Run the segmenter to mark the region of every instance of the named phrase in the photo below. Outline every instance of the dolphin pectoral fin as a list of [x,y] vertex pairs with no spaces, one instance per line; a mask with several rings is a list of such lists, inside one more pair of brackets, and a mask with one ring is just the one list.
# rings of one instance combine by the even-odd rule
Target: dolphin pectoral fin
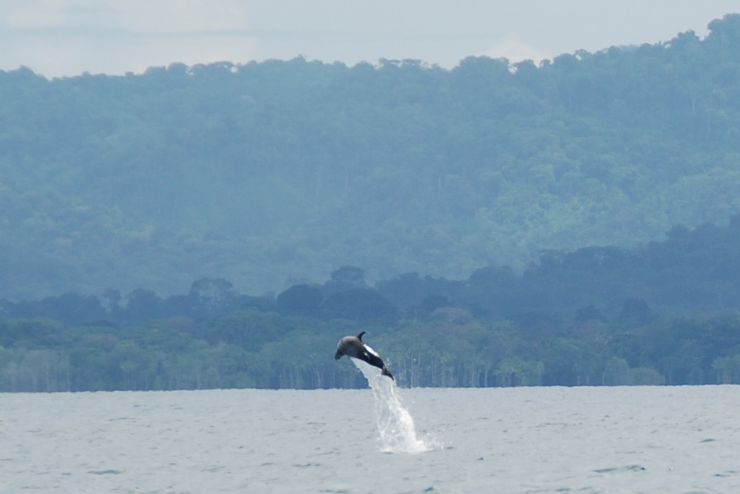
[[367,331],[363,331],[357,335],[357,337],[361,342],[363,336],[366,332]]

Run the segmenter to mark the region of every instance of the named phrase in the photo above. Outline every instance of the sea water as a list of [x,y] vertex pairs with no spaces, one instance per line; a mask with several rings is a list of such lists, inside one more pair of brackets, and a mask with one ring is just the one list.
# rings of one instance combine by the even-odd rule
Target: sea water
[[392,389],[413,424],[413,437],[422,450],[401,451],[385,442],[380,433],[374,390],[276,391],[240,390],[32,394],[0,394],[0,492],[10,494],[28,492],[57,493],[458,493],[717,493],[740,493],[740,386],[710,386],[702,387],[536,388],[481,389]]

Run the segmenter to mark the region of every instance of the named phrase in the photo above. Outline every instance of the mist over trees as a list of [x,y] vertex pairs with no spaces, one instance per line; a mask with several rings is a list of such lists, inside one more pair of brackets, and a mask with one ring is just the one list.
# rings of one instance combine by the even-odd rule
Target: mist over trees
[[668,42],[562,55],[539,66],[471,56],[451,71],[409,59],[351,66],[294,60],[243,64],[175,65],[122,76],[89,75],[48,80],[27,69],[0,72],[0,375],[0,391],[51,391],[185,389],[228,387],[289,388],[355,387],[365,385],[350,363],[332,360],[337,338],[366,331],[402,386],[598,385],[740,383],[740,86],[740,15],[712,21],[707,38],[684,32]]
[[[676,224],[694,226],[725,221],[740,210],[740,16],[732,15],[712,22],[706,39],[684,32],[668,42],[562,55],[540,66],[472,57],[451,71],[409,60],[350,66],[294,60],[243,64],[173,65],[124,76],[88,75],[48,80],[25,68],[0,74],[0,297],[29,301],[68,292],[98,294],[115,287],[127,292],[142,286],[161,294],[183,293],[194,278],[224,278],[251,294],[312,283],[340,265],[363,266],[370,280],[389,280],[400,273],[419,272],[436,278],[463,279],[481,266],[508,266],[519,274],[544,251],[572,251],[588,245],[614,245],[615,251],[592,251],[541,262],[566,270],[595,254],[615,266],[620,249],[660,238]],[[354,296],[393,318],[392,311],[358,286],[356,294],[336,293],[336,311]],[[282,297],[290,307],[291,295],[314,307],[309,288]],[[141,291],[133,300],[145,310],[154,295]],[[491,272],[479,276],[517,277],[509,272]],[[429,307],[445,303],[431,297]]]
[[228,280],[205,278],[194,281],[188,293],[162,297],[152,290],[136,289],[126,295],[112,290],[101,297],[71,294],[24,302],[0,301],[0,391],[48,391],[190,389],[226,387],[313,388],[365,386],[360,375],[348,362],[332,360],[335,344],[341,336],[367,331],[367,339],[380,351],[402,386],[606,385],[740,383],[740,255],[740,215],[724,226],[675,227],[664,241],[647,243],[631,249],[589,247],[570,252],[548,252],[520,275],[507,266],[482,267],[460,281],[409,272],[371,285],[360,267],[346,265],[333,271],[324,283],[294,285],[274,296],[254,297],[238,292]]

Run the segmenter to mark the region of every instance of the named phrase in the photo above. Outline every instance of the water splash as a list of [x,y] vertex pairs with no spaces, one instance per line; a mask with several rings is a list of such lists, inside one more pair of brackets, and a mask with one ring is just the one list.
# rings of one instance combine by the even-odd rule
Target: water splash
[[435,449],[435,445],[418,437],[415,428],[414,420],[407,409],[403,405],[397,392],[398,388],[393,380],[381,375],[380,370],[358,359],[350,358],[363,374],[373,392],[377,428],[382,451],[401,453],[417,453],[429,451]]

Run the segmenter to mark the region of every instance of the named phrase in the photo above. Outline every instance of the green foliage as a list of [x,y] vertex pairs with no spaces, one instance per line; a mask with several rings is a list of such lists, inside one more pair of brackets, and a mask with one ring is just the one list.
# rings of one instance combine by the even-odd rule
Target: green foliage
[[302,284],[292,286],[277,296],[276,302],[277,307],[280,312],[299,315],[314,316],[318,315],[324,298],[321,290],[317,287]]
[[327,298],[322,305],[322,311],[331,318],[350,319],[365,322],[376,320],[387,321],[394,319],[397,309],[376,290],[368,289],[350,289],[335,293]]
[[[713,21],[706,39],[686,32],[665,43],[562,55],[541,66],[470,57],[452,71],[404,60],[350,66],[294,60],[152,68],[142,75],[77,77],[48,80],[26,69],[0,73],[0,297],[35,298],[67,292],[100,293],[113,286],[128,291],[143,285],[160,293],[174,293],[201,276],[223,276],[248,291],[283,290],[288,279],[313,280],[347,261],[366,267],[372,280],[412,271],[457,278],[487,264],[511,265],[518,272],[538,257],[539,249],[571,250],[586,245],[626,245],[657,238],[673,224],[694,225],[721,220],[740,211],[740,61],[739,16]],[[141,293],[137,303],[156,303]]]
[[[120,328],[68,326],[47,321],[7,320],[0,322],[0,391],[152,390],[255,387],[304,389],[366,386],[359,372],[346,360],[335,362],[332,355],[338,337],[358,331],[340,322],[247,311],[200,322],[182,318],[152,321],[146,325]],[[637,326],[617,323],[586,328],[577,324],[534,336],[531,331],[504,321],[490,322],[479,320],[461,308],[441,308],[426,318],[400,321],[382,331],[369,328],[365,338],[380,352],[402,386],[490,387],[495,386],[564,385],[641,385],[727,383],[740,384],[740,316],[733,314],[687,318],[668,318]]]
[[[540,66],[471,56],[451,71],[406,60],[348,66],[295,60],[245,64],[174,65],[124,77],[90,76],[48,80],[25,68],[0,74],[0,296],[16,301],[0,300],[0,391],[60,391],[242,387],[309,388],[365,386],[352,365],[331,359],[337,338],[364,330],[403,386],[613,385],[740,383],[740,171],[740,15],[713,21],[706,39],[686,32],[666,43],[566,54]],[[241,295],[234,285],[253,291],[282,290],[276,297]],[[324,284],[308,283],[338,267]],[[186,295],[159,296],[178,291],[195,279]]]
[[242,296],[227,280],[201,279],[193,283],[188,294],[161,298],[154,291],[137,289],[126,297],[107,292],[102,303],[95,297],[71,294],[34,301],[0,304],[0,390],[39,391],[117,389],[166,389],[226,387],[299,388],[350,387],[363,385],[358,373],[343,362],[337,364],[330,358],[338,337],[367,330],[401,384],[415,386],[619,385],[737,383],[740,350],[740,317],[736,312],[740,291],[739,216],[723,227],[705,225],[691,230],[676,226],[665,240],[627,249],[591,247],[571,252],[549,252],[519,276],[506,267],[484,267],[460,282],[409,273],[369,286],[358,268],[338,270],[322,285],[295,285],[273,299]]

